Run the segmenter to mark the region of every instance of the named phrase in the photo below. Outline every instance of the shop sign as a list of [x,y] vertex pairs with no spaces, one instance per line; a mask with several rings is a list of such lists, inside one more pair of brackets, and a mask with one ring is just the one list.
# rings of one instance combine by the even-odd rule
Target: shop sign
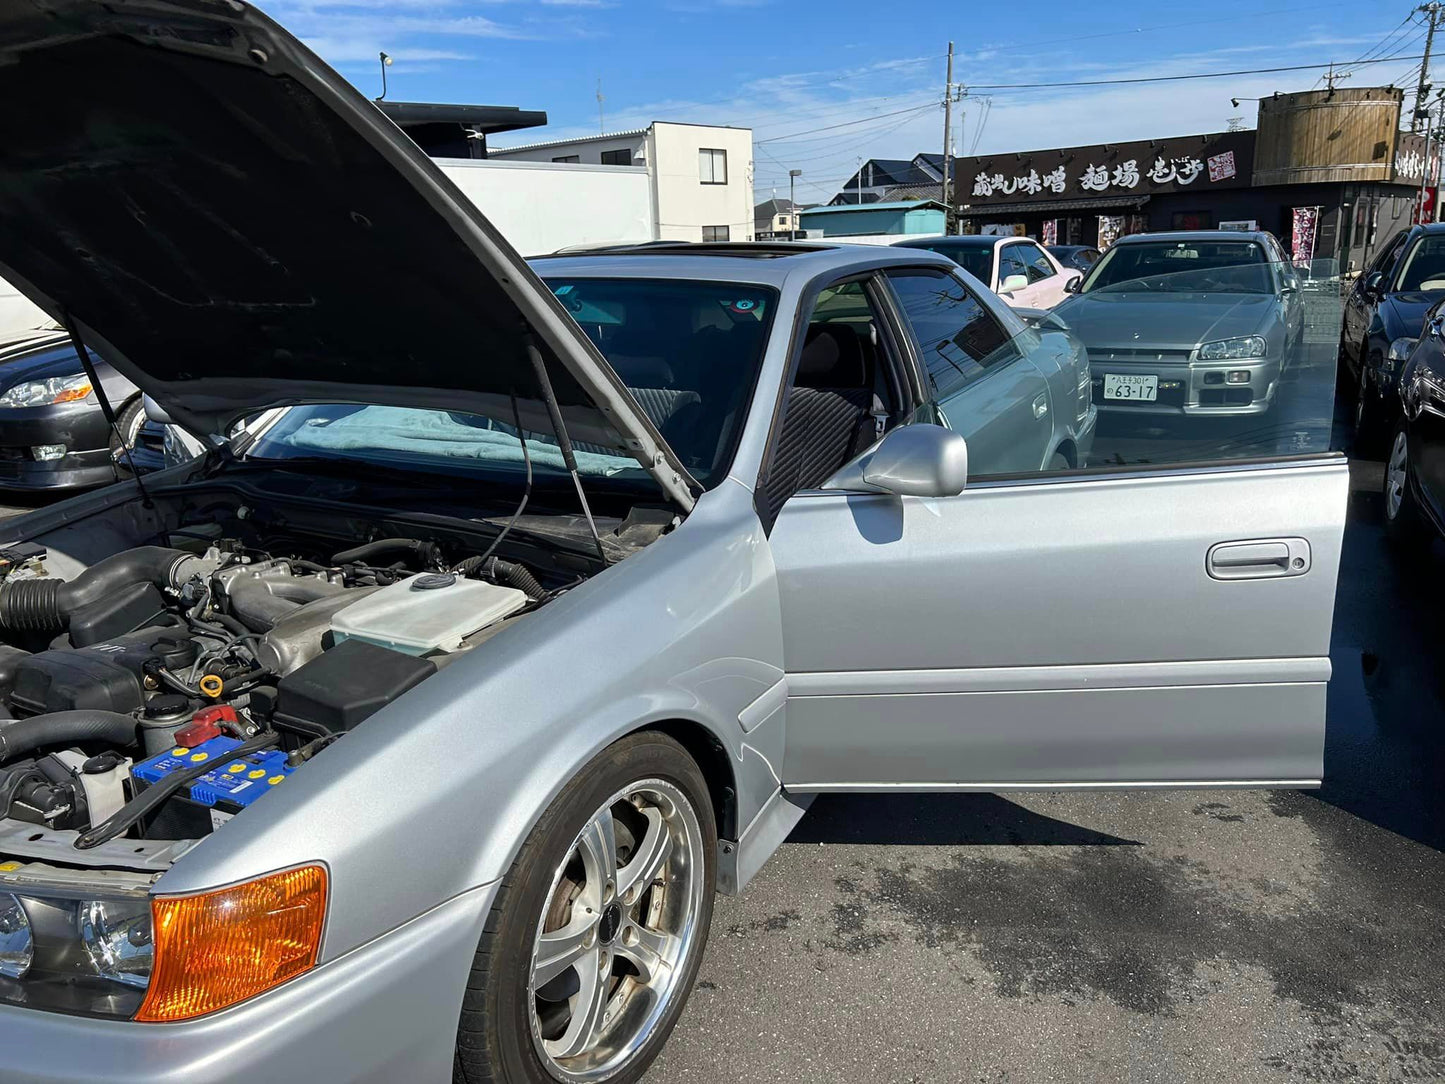
[[955,159],[954,168],[967,209],[982,210],[991,202],[1011,202],[1108,195],[1138,195],[1247,185],[1255,133],[1241,132],[1012,154]]

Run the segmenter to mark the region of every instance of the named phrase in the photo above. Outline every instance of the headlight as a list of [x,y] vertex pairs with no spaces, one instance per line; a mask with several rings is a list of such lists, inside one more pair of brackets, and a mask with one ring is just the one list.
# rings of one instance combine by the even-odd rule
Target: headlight
[[57,377],[23,382],[12,386],[0,395],[0,408],[19,408],[49,405],[81,400],[93,391],[89,378],[82,373],[73,376]]
[[33,958],[33,942],[29,921],[20,901],[14,894],[0,894],[0,976],[13,979],[21,978],[28,970]]
[[104,896],[80,885],[51,888],[12,883],[0,895],[0,1004],[9,1003],[41,1009],[96,1016],[131,1017],[141,1005],[150,976],[151,903],[148,896],[139,892],[126,896]]
[[105,979],[131,987],[144,988],[148,985],[153,963],[152,923],[149,900],[93,900],[81,903],[77,916],[78,930],[83,948],[96,973]]
[[1400,337],[1392,341],[1388,350],[1387,357],[1390,362],[1406,361],[1419,341],[1417,337]]
[[1199,348],[1199,359],[1205,361],[1231,360],[1264,357],[1267,352],[1266,340],[1260,335],[1233,338],[1207,343]]

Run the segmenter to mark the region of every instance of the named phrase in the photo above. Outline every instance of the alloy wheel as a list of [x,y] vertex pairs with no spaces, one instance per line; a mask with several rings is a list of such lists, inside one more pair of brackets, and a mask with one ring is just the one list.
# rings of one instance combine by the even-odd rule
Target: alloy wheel
[[1396,434],[1387,463],[1385,485],[1385,508],[1387,519],[1394,520],[1398,516],[1403,503],[1408,467],[1408,451],[1407,436],[1403,429]]
[[679,991],[677,982],[696,940],[704,885],[703,838],[696,811],[680,789],[663,779],[647,779],[619,791],[592,815],[556,870],[534,941],[528,995],[533,1044],[549,1072],[558,1080],[573,1082],[603,1080],[619,1069],[647,1042]]

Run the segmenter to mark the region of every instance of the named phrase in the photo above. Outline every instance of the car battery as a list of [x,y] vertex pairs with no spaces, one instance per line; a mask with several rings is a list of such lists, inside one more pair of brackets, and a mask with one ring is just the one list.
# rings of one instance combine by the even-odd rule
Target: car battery
[[206,808],[213,829],[253,803],[262,795],[285,781],[294,769],[286,763],[287,753],[273,749],[254,752],[241,757],[230,757],[231,752],[243,744],[241,740],[229,737],[216,737],[191,748],[178,746],[134,766],[130,771],[138,793],[148,786],[156,784],[173,773],[209,761],[214,762],[214,767],[177,791],[174,800]]

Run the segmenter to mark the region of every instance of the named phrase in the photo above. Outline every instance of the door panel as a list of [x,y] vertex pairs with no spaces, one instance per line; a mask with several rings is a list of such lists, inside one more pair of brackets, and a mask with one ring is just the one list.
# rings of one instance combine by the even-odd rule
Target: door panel
[[[1348,477],[1343,459],[1297,465],[977,486],[949,499],[839,493],[801,494],[784,505],[770,538],[782,599],[785,662],[790,684],[785,782],[795,789],[865,784],[943,786],[1312,781],[1321,775],[1328,651]],[[1209,576],[1205,557],[1215,545],[1287,538],[1307,543],[1310,565],[1302,575],[1220,579]]]

